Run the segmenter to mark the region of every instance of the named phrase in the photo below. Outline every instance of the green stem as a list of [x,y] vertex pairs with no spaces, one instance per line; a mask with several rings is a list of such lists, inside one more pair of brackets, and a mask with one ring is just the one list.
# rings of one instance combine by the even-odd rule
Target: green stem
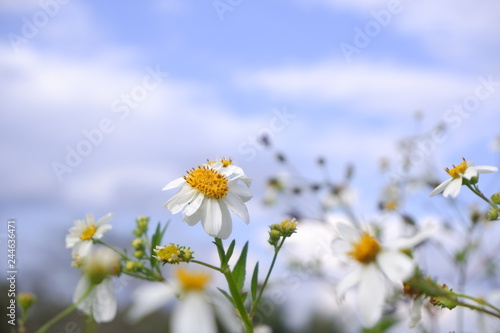
[[206,263],[201,261],[195,260],[190,260],[190,262],[198,264],[209,268],[215,270],[219,272],[221,272],[221,269],[217,267]]
[[476,298],[468,295],[456,293],[454,294],[458,297],[466,298],[472,300],[477,303],[483,305],[485,305],[493,309],[499,313],[500,315],[500,309],[494,306],[486,301],[482,299]]
[[229,289],[231,295],[233,299],[234,304],[240,315],[243,324],[245,328],[245,333],[253,333],[253,328],[251,320],[245,308],[244,304],[230,268],[224,261],[225,252],[223,248],[222,240],[219,238],[215,238],[215,242],[218,247],[222,250],[222,254],[218,251],[222,267],[218,270],[225,276]]
[[473,186],[469,184],[466,184],[467,187],[474,193],[479,197],[485,201],[491,206],[495,209],[498,209],[497,205],[487,198],[480,190],[476,185]]
[[255,302],[253,304],[250,314],[250,318],[252,318],[256,311],[261,299],[263,295],[263,293],[266,287],[272,271],[274,267],[277,257],[278,254],[286,238],[284,236],[279,245],[275,248],[275,252],[269,269],[265,279],[257,297]]
[[65,309],[36,331],[36,333],[43,333],[47,332],[49,328],[62,319],[77,308],[78,305],[90,294],[94,287],[95,286],[91,284],[89,287],[81,297],[73,304]]
[[106,243],[101,241],[102,240],[94,239],[94,242],[98,244],[102,245],[112,250],[118,254],[125,260],[129,260],[129,257],[125,254],[124,254],[112,246]]
[[474,310],[485,313],[500,319],[500,314],[492,312],[488,310],[481,307],[476,306],[472,305],[462,302],[458,301],[456,305],[468,308],[472,310]]

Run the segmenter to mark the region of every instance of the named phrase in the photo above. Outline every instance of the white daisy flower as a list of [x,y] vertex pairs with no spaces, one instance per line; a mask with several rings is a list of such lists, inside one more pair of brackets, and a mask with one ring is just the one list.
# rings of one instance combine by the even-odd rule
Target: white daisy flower
[[67,248],[73,248],[72,255],[74,256],[85,257],[90,252],[94,239],[100,239],[104,234],[112,228],[112,225],[106,224],[112,217],[111,212],[100,219],[96,223],[92,214],[87,214],[85,220],[76,220],[73,227],[69,229],[69,232],[65,239]]
[[116,253],[108,249],[101,249],[92,252],[84,258],[82,263],[83,275],[78,284],[75,290],[73,298],[74,303],[78,302],[93,284],[93,288],[88,296],[78,304],[77,308],[86,314],[93,317],[97,323],[108,322],[114,319],[117,309],[117,302],[115,297],[113,284],[111,278],[119,273],[120,268],[119,264],[120,258]]
[[[249,224],[249,217],[247,208],[244,203],[253,196],[248,187],[252,180],[246,176],[241,168],[234,166],[230,160],[222,159],[214,162],[210,162],[192,169],[187,175],[174,180],[165,186],[162,190],[167,190],[179,187],[182,188],[163,206],[175,214],[183,210],[183,220],[192,226],[201,221],[205,232],[211,236],[225,239],[229,237],[232,231],[232,220],[229,210],[241,218],[245,223]],[[245,185],[239,184],[240,179]]]
[[411,248],[429,236],[433,231],[426,230],[408,239],[399,238],[390,243],[383,245],[368,232],[361,231],[346,223],[339,223],[335,226],[341,238],[334,240],[332,247],[334,254],[344,261],[354,263],[356,268],[337,284],[337,293],[339,300],[343,299],[346,292],[349,288],[359,284],[357,296],[359,314],[362,324],[367,327],[371,327],[381,318],[386,292],[386,278],[397,285],[402,286],[403,281],[410,277],[414,271],[415,265],[412,259],[399,250]]
[[241,325],[238,320],[234,311],[227,300],[214,297],[207,292],[206,288],[211,276],[204,272],[189,271],[183,268],[176,269],[176,279],[171,280],[170,283],[164,282],[154,282],[143,285],[136,289],[132,295],[133,303],[127,314],[127,318],[133,323],[137,322],[141,319],[166,305],[179,297],[180,301],[174,307],[170,324],[172,333],[189,333],[193,332],[208,333],[214,333],[218,332],[215,318],[216,313],[229,332],[241,332]]
[[455,197],[459,194],[461,187],[463,183],[463,179],[470,180],[475,177],[482,173],[487,173],[496,172],[499,168],[492,166],[474,166],[473,162],[464,160],[457,166],[453,165],[453,169],[445,168],[445,170],[452,178],[449,179],[443,182],[434,189],[430,194],[431,197],[436,195],[442,192],[444,197],[449,197],[447,196]]

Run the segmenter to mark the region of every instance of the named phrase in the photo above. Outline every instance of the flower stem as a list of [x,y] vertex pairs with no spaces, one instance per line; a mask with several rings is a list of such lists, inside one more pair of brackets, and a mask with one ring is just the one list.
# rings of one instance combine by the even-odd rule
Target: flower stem
[[467,295],[463,294],[455,293],[456,296],[469,299],[472,300],[478,304],[487,306],[493,309],[498,312],[499,315],[500,313],[500,309],[494,306],[486,301],[482,299],[477,298]]
[[485,201],[491,206],[495,209],[498,209],[497,205],[494,203],[483,194],[477,186],[478,185],[474,185],[468,184],[466,182],[466,186],[474,193],[479,197]]
[[225,254],[223,248],[222,240],[219,238],[215,238],[215,242],[218,247],[222,250],[222,253],[218,251],[221,263],[221,267],[219,270],[225,277],[228,284],[229,290],[233,300],[235,306],[240,315],[240,317],[245,328],[245,333],[253,333],[253,328],[251,320],[244,305],[243,301],[235,281],[232,273],[228,265],[224,262],[224,258]]
[[39,329],[35,332],[38,333],[43,333],[47,332],[50,328],[52,326],[59,321],[65,317],[70,313],[75,310],[80,303],[90,294],[94,287],[93,283],[89,287],[81,297],[74,303],[70,306],[65,309],[45,324]]
[[265,279],[257,297],[255,302],[253,304],[250,314],[250,318],[252,318],[256,311],[268,282],[270,276],[275,264],[277,257],[278,254],[286,238],[284,237],[283,237],[279,245],[275,248],[275,252],[269,269]]
[[221,269],[217,267],[206,263],[201,261],[195,260],[190,260],[190,262],[198,264],[209,268],[215,270],[219,272],[221,272]]

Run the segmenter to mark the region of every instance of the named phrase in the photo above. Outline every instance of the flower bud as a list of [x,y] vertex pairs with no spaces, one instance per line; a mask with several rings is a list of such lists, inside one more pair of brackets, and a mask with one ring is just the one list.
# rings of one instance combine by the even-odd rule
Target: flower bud
[[18,295],[17,298],[19,305],[23,311],[24,312],[28,311],[31,306],[35,303],[37,299],[35,295],[32,293],[27,292],[23,292]]
[[498,209],[492,208],[491,208],[488,213],[488,220],[493,221],[498,219],[499,217],[499,213]]
[[496,193],[491,196],[491,199],[495,204],[500,205],[500,192]]
[[144,248],[144,242],[142,238],[137,238],[132,241],[132,247],[137,250],[140,250]]
[[129,262],[128,260],[125,266],[126,270],[130,271],[134,271],[135,269],[135,262],[131,260]]
[[144,251],[140,250],[138,250],[134,252],[133,256],[139,259],[143,257],[144,255]]

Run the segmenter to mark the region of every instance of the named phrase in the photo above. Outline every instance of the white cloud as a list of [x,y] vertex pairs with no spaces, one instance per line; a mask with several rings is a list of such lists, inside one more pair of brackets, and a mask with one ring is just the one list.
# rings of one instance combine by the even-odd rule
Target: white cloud
[[354,112],[392,114],[444,103],[441,101],[457,98],[471,90],[476,83],[474,78],[472,83],[469,78],[435,70],[427,70],[415,67],[406,67],[388,63],[373,64],[367,63],[359,63],[348,65],[341,61],[327,61],[301,66],[291,66],[253,71],[240,76],[238,80],[240,84],[249,86],[255,89],[261,89],[273,96],[295,100],[334,103],[349,103],[353,106]]

